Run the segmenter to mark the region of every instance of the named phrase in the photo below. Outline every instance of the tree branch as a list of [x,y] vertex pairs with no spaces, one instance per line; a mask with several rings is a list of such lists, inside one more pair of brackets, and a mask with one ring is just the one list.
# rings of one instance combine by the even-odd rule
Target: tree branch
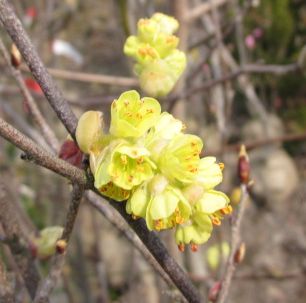
[[73,182],[76,182],[81,185],[86,185],[87,182],[85,173],[81,170],[58,158],[54,156],[42,148],[35,144],[36,143],[21,133],[12,126],[0,118],[0,135],[25,152],[29,160],[33,160],[37,164],[44,167],[49,169],[58,174],[67,178]]

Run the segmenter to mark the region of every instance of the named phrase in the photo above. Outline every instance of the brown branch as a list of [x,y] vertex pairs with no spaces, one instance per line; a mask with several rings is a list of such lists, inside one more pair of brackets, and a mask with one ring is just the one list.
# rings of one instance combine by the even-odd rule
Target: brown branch
[[0,51],[1,51],[12,76],[14,77],[19,87],[21,92],[25,99],[30,109],[30,113],[31,113],[36,123],[40,129],[47,143],[50,145],[54,152],[57,152],[59,145],[59,143],[53,132],[45,119],[41,113],[34,99],[28,89],[26,85],[22,76],[21,72],[17,69],[11,64],[10,56],[6,48],[1,39],[0,40]]
[[288,73],[294,72],[298,72],[300,69],[300,64],[296,63],[285,65],[266,65],[248,64],[239,68],[233,72],[216,79],[209,80],[198,86],[185,91],[182,96],[180,95],[176,95],[169,99],[168,104],[168,111],[171,111],[174,107],[177,101],[184,97],[188,101],[193,99],[189,97],[191,97],[206,90],[210,89],[214,86],[235,79],[240,76],[244,74],[262,74],[269,73],[277,75],[284,75]]
[[222,285],[220,293],[219,292],[217,303],[224,303],[229,291],[229,290],[236,267],[237,263],[236,264],[235,257],[236,253],[241,241],[240,231],[242,219],[243,218],[246,206],[246,203],[249,197],[247,187],[245,184],[241,184],[241,191],[242,195],[236,215],[233,220],[231,231],[231,251],[225,271],[222,281]]
[[19,219],[16,214],[15,210],[12,206],[11,200],[14,199],[13,195],[5,179],[4,181],[3,176],[0,181],[0,221],[8,241],[11,252],[17,265],[26,287],[31,297],[34,298],[35,294],[40,278],[40,277],[33,259],[30,255],[28,250],[21,244],[22,236],[22,232],[20,224]]
[[[39,287],[35,296],[34,303],[44,303],[48,302],[48,298],[55,286],[62,272],[62,270],[65,262],[66,246],[63,253],[58,253],[53,257],[52,262],[49,273],[45,279],[41,283]],[[71,200],[67,214],[64,229],[62,236],[60,240],[64,241],[65,245],[68,244],[75,222],[84,191],[84,188],[78,185],[79,184],[74,184],[71,196]]]
[[16,45],[32,73],[34,77],[41,87],[49,103],[70,134],[74,137],[74,133],[77,125],[77,119],[70,107],[45,67],[32,44],[20,21],[10,6],[7,0],[0,0],[0,19],[4,27]]
[[37,164],[44,167],[49,169],[56,173],[61,175],[67,178],[73,182],[75,182],[81,185],[86,185],[86,178],[85,173],[81,170],[58,158],[54,156],[42,148],[35,144],[36,143],[21,133],[12,126],[0,118],[0,135],[25,152],[29,160],[33,160]]

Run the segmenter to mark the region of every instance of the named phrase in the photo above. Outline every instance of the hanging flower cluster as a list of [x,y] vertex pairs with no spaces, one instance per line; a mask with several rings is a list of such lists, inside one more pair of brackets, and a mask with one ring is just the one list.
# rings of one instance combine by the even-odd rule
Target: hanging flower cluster
[[83,152],[89,154],[90,160],[90,168],[94,177],[95,187],[104,195],[118,201],[127,200],[126,211],[136,219],[140,217],[145,218],[148,229],[159,231],[171,228],[176,228],[175,239],[181,251],[185,244],[191,244],[191,249],[196,250],[198,244],[206,242],[210,236],[214,224],[219,226],[224,215],[232,212],[228,197],[223,193],[214,189],[222,180],[222,165],[217,164],[214,157],[199,158],[203,145],[202,140],[197,136],[184,133],[184,124],[166,112],[161,113],[160,103],[154,98],[145,97],[141,99],[138,93],[133,90],[125,92],[111,104],[111,121],[109,133],[105,134],[103,130],[102,112],[93,111],[85,112],[79,120],[76,135],[78,145]]
[[175,18],[160,13],[156,13],[149,19],[139,19],[138,26],[137,36],[129,36],[124,46],[124,52],[127,56],[131,56],[136,60],[135,71],[139,78],[141,87],[148,95],[156,97],[167,95],[172,89],[185,68],[186,64],[186,58],[185,54],[177,49],[179,38],[172,34],[178,29],[179,25]]

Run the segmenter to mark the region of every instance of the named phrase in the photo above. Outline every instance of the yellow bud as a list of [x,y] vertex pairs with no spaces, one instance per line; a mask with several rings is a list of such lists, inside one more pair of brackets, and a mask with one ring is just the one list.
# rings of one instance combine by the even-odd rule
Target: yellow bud
[[103,113],[98,111],[87,111],[79,119],[76,131],[76,138],[79,146],[82,151],[87,154],[94,152],[97,148],[99,143],[102,139],[103,135]]

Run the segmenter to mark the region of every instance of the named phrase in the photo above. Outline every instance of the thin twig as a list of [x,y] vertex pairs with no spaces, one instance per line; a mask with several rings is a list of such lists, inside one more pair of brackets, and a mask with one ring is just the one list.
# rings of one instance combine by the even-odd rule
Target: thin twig
[[70,107],[45,67],[42,62],[31,42],[20,21],[9,4],[7,0],[0,0],[0,19],[4,27],[16,45],[36,80],[42,89],[49,103],[70,134],[74,137],[74,133],[77,125],[77,119]]
[[[89,83],[96,83],[100,84],[116,86],[131,87],[139,87],[139,82],[137,78],[106,75],[80,72],[53,68],[48,68],[49,73],[56,78],[74,81]],[[22,66],[21,69],[24,71],[29,71],[27,67]]]
[[[34,303],[44,303],[48,302],[48,298],[55,286],[62,272],[63,267],[65,262],[65,259],[66,247],[64,253],[58,253],[53,257],[52,262],[49,273],[45,279],[41,283],[39,287],[35,296]],[[84,188],[78,185],[79,184],[74,184],[71,196],[71,200],[70,202],[63,233],[61,239],[67,244],[68,244],[75,222],[84,191]]]
[[240,64],[244,66],[247,62],[247,55],[246,48],[244,42],[244,37],[243,20],[243,16],[241,8],[238,0],[232,0],[232,2],[235,18],[235,30],[236,42],[239,55]]
[[14,77],[29,107],[31,113],[36,123],[39,127],[44,137],[55,153],[58,151],[59,143],[53,132],[45,119],[41,113],[34,99],[28,89],[26,85],[22,76],[21,72],[12,65],[9,54],[2,40],[0,38],[0,49],[12,76]]
[[[267,138],[259,140],[249,141],[251,142],[245,142],[244,145],[245,145],[247,150],[252,150],[269,144],[284,143],[284,142],[301,141],[306,140],[306,133],[302,133],[300,134],[286,134],[282,136],[276,137]],[[227,145],[223,148],[225,152],[230,152],[239,151],[240,147],[241,147],[241,143],[236,143],[234,144]],[[218,150],[206,150],[203,154],[202,156],[207,155],[220,155],[222,151],[220,149]]]
[[78,212],[81,201],[84,191],[84,187],[81,186],[77,184],[74,184],[73,187],[70,204],[69,207],[67,215],[63,233],[61,239],[67,242],[69,241]]
[[245,210],[248,198],[249,198],[247,187],[245,184],[241,184],[241,189],[242,195],[236,215],[233,220],[231,231],[231,251],[222,281],[222,285],[220,293],[219,292],[217,303],[224,303],[229,291],[233,276],[236,269],[235,255],[239,246],[241,239],[240,231],[242,219],[244,215]]
[[193,100],[189,97],[210,89],[214,86],[225,82],[233,80],[240,76],[244,74],[266,74],[270,73],[279,76],[284,75],[288,73],[297,72],[300,70],[300,66],[296,63],[285,65],[266,65],[248,64],[237,69],[233,72],[223,76],[219,78],[209,80],[198,86],[185,91],[182,96],[180,95],[174,96],[169,100],[168,107],[169,112],[173,108],[178,100],[183,97],[187,100]]
[[81,170],[58,158],[53,155],[37,145],[36,143],[24,135],[12,126],[0,118],[0,135],[12,143],[25,152],[29,160],[33,160],[37,164],[44,167],[49,169],[67,178],[73,182],[76,182],[81,185],[85,185],[87,183],[85,173]]

